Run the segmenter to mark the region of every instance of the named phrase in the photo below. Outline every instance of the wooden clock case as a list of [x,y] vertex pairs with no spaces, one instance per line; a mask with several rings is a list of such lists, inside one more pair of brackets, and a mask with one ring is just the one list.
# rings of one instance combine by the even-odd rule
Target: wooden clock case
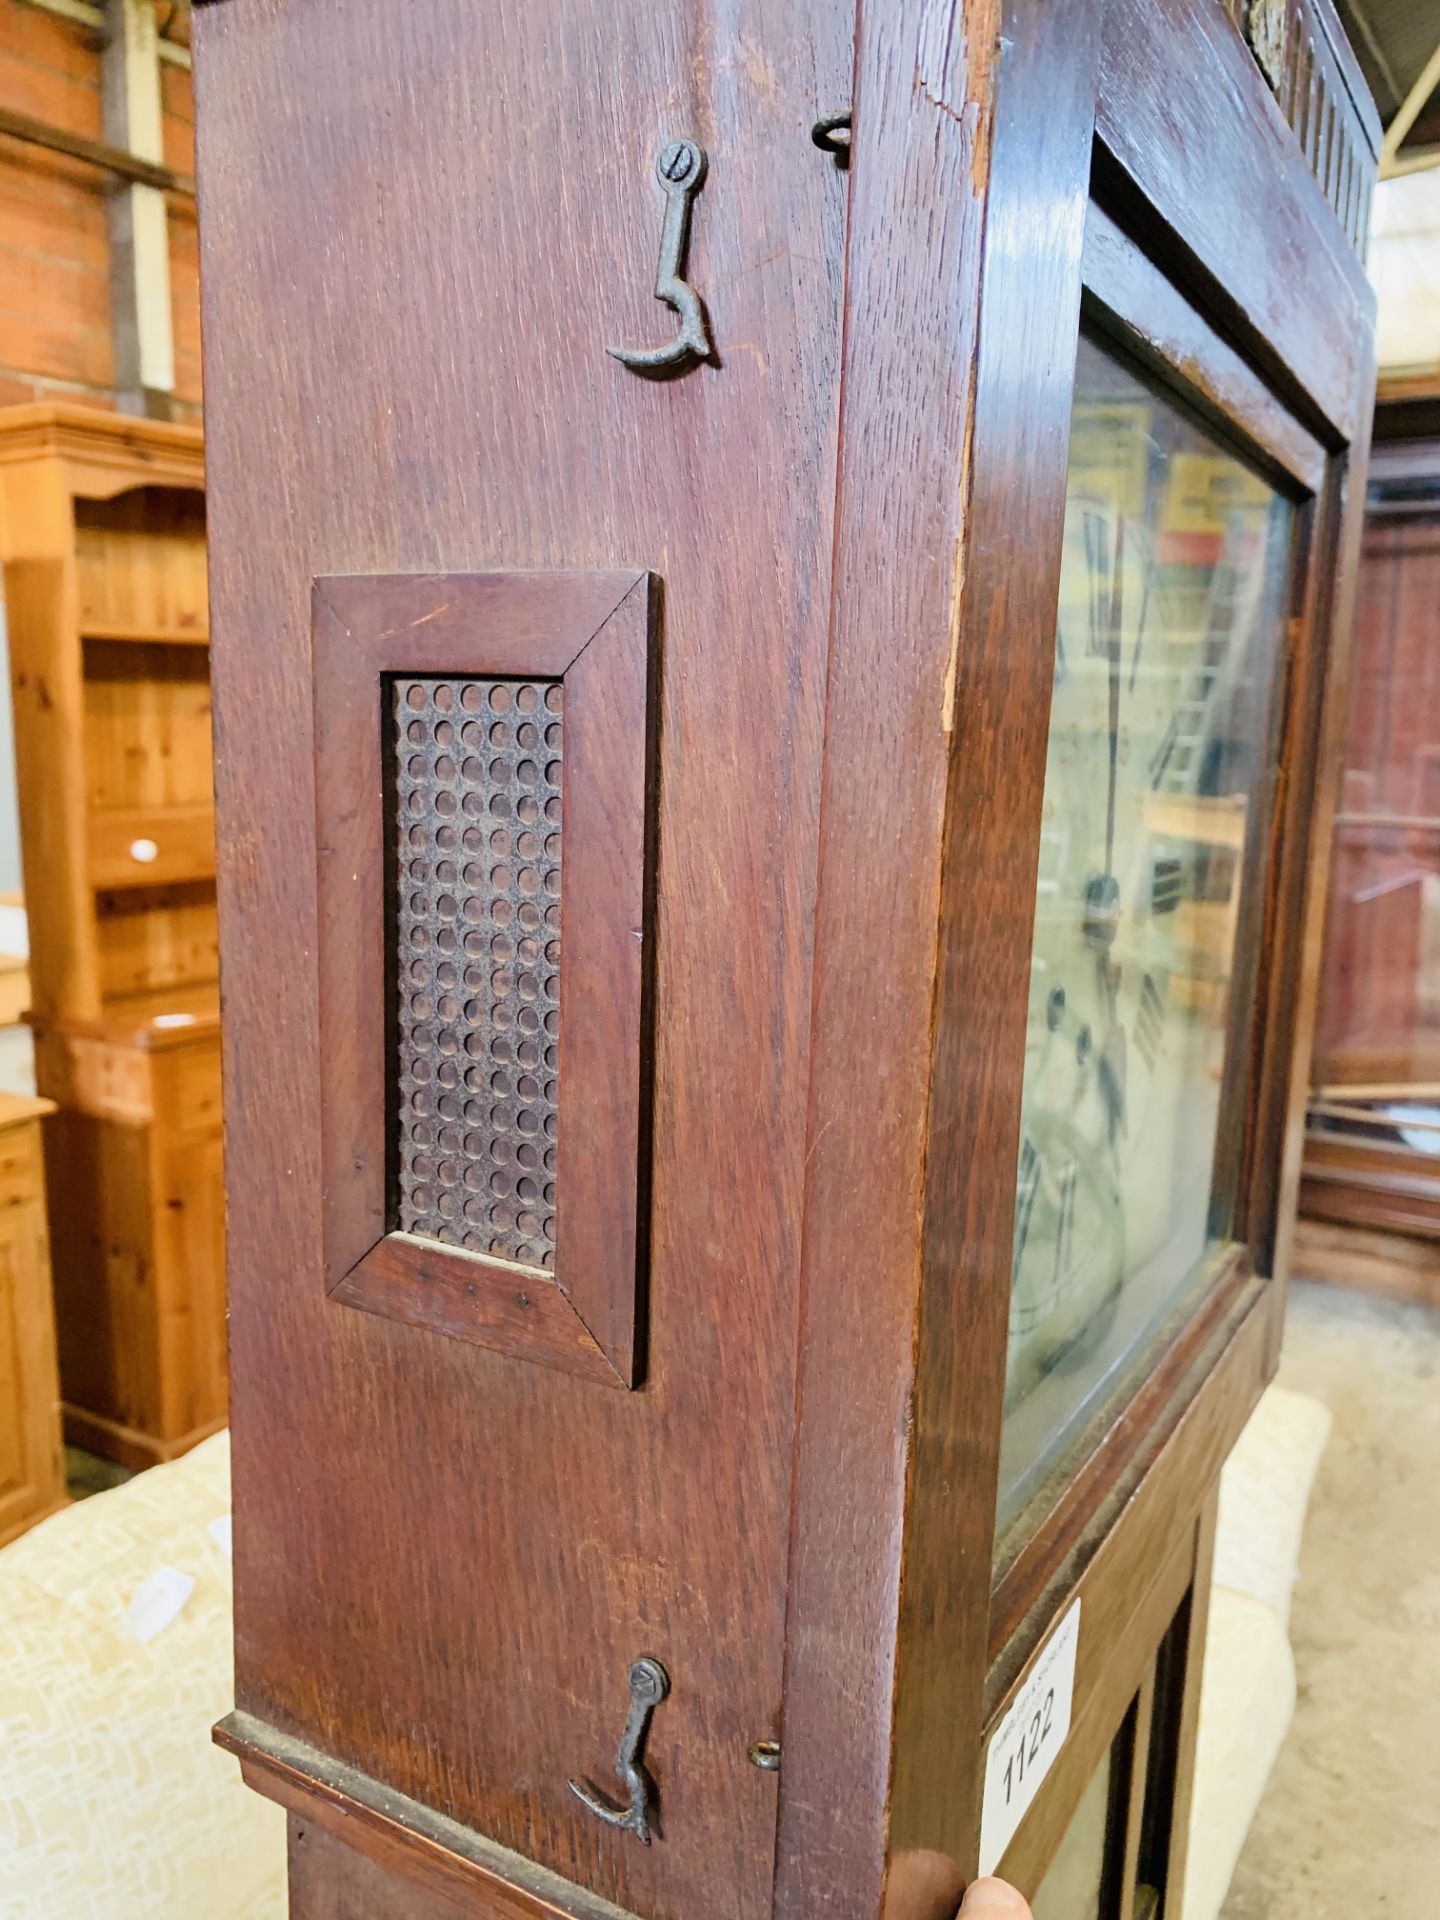
[[[1372,304],[1360,259],[1378,131],[1326,0],[1240,11],[1213,0],[1078,0],[1071,5],[745,0],[719,14],[525,0],[223,0],[196,10],[233,1310],[237,1712],[219,1730],[254,1784],[291,1809],[292,1914],[931,1920],[978,1869],[986,1745],[1058,1621],[1082,1602],[1071,1732],[998,1867],[1034,1893],[1109,1755],[1096,1913],[1179,1915],[1217,1474],[1276,1360],[1303,1094],[1292,1065],[1313,1013],[1320,744],[1333,725],[1373,379]],[[1020,1527],[996,1532],[1027,995],[1077,335],[1083,320],[1237,444],[1292,504],[1298,530],[1276,745],[1242,953],[1223,1156],[1238,1199],[1233,1237]],[[520,734],[620,608],[612,895],[585,882],[580,842],[610,788],[549,774]],[[638,373],[606,349],[667,339],[677,314],[653,298],[655,248],[687,139],[709,158],[682,209],[712,357]],[[570,1782],[626,1797],[611,1768],[642,1655],[669,1675],[642,1746],[651,1840],[598,1820]],[[552,923],[519,917],[563,870],[557,976],[515,972]],[[522,801],[565,793],[555,850],[517,867]],[[605,949],[614,1025],[570,1012],[568,976]],[[363,684],[368,744],[332,754],[337,707]],[[555,1007],[603,1067],[547,1059]],[[336,619],[369,662],[336,693]],[[615,1089],[622,1151],[595,1118],[596,1073]]]

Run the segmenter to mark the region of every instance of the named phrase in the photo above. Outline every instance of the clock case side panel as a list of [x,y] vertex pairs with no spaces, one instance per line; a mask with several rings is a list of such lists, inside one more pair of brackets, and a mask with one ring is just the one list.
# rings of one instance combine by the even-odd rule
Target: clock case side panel
[[[711,61],[705,24],[624,0],[603,10],[535,0],[456,8],[450,0],[310,0],[298,10],[234,0],[195,15],[210,446],[232,1255],[237,1700],[255,1749],[297,1742],[390,1812],[395,1857],[421,1858],[425,1808],[538,1863],[599,1901],[656,1917],[769,1912],[779,1777],[746,1761],[748,1744],[779,1734],[826,600],[832,543],[845,174],[808,139],[815,103],[845,99],[854,10],[800,0],[739,0],[732,26],[764,62]],[[620,567],[664,577],[649,1243],[643,1376],[631,1392],[328,1298],[324,1283],[315,855],[310,583],[318,577]],[[664,338],[654,291],[664,141],[703,127],[711,164],[692,224],[690,260],[726,363],[646,380],[608,356],[609,342]],[[601,1824],[566,1784],[589,1775],[611,1793],[631,1662],[662,1659],[673,1684],[645,1739],[665,1829],[652,1846]]]

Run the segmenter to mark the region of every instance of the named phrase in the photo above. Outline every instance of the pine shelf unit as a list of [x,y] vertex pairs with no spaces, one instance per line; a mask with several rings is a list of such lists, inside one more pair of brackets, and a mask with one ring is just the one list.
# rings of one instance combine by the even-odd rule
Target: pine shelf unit
[[218,978],[202,433],[197,429],[64,405],[0,409],[0,519],[31,962],[37,1086],[59,1109],[45,1124],[62,1396],[66,1438],[138,1467],[175,1456],[224,1423],[226,1407]]
[[53,1110],[48,1101],[0,1091],[0,1546],[67,1503],[61,1435],[55,1337],[50,1275],[41,1134],[42,1118]]

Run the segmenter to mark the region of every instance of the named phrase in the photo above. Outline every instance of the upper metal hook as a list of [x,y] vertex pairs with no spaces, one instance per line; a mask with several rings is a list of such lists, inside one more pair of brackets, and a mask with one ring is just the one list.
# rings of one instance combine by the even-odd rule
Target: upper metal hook
[[668,304],[680,316],[681,326],[672,340],[663,347],[639,350],[609,348],[609,353],[623,364],[638,371],[657,370],[695,360],[714,359],[713,349],[702,304],[693,287],[682,277],[688,240],[691,201],[703,182],[707,166],[706,153],[694,140],[682,139],[667,143],[657,159],[657,173],[666,196],[655,291],[656,298]]

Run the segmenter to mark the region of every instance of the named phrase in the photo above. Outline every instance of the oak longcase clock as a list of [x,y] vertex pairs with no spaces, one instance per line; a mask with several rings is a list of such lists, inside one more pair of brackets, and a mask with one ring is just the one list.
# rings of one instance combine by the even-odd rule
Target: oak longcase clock
[[1218,1468],[1275,1365],[1323,887],[1306,850],[1332,799],[1317,772],[1337,709],[1373,357],[1362,259],[1377,126],[1326,0],[1273,8],[1211,0],[947,1],[742,0],[718,13],[528,0],[213,0],[196,17],[226,1047],[236,1524],[236,1706],[217,1736],[288,1813],[295,1918],[945,1920],[978,1870],[1015,1879],[1045,1920],[1181,1920]]

